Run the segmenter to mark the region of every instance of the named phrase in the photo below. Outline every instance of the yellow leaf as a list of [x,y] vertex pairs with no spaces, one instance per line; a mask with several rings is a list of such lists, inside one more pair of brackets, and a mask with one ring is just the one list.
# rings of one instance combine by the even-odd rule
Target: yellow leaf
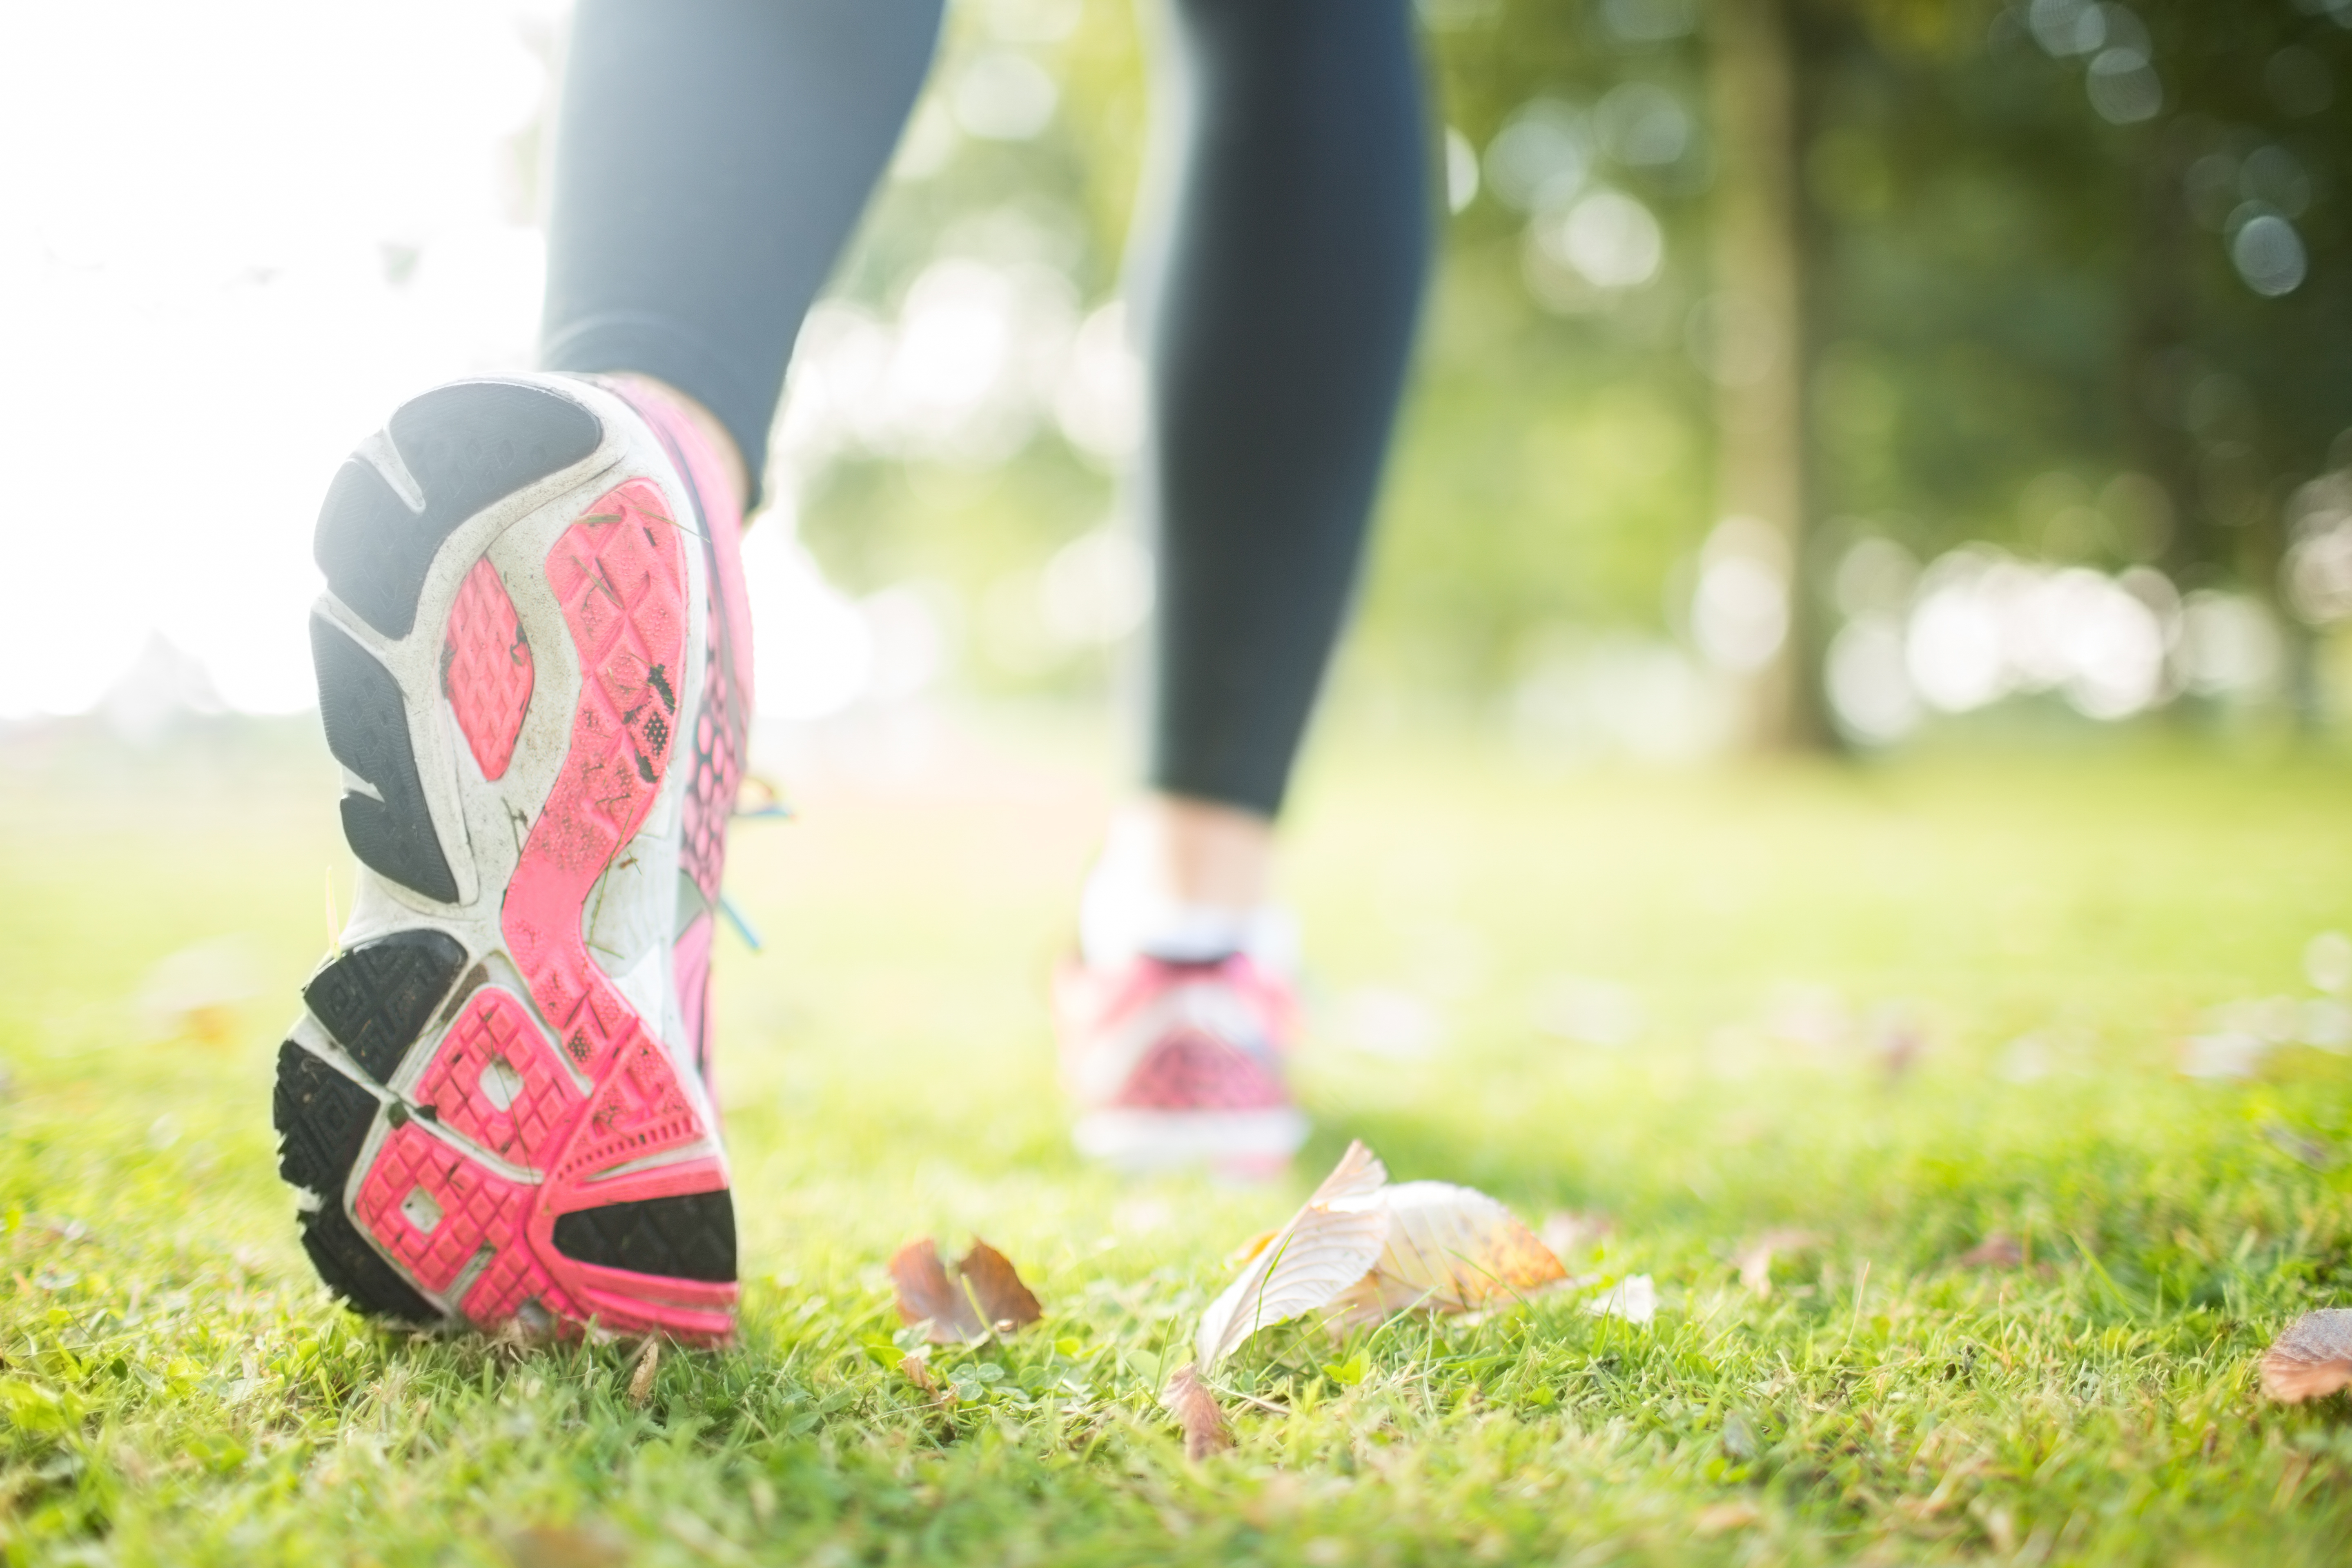
[[1414,1182],[1389,1187],[1380,1194],[1391,1220],[1385,1246],[1370,1274],[1347,1293],[1346,1304],[1367,1315],[1385,1315],[1401,1310],[1469,1311],[1539,1291],[1565,1280],[1567,1272],[1555,1255],[1498,1201],[1473,1189],[1439,1182]]
[[1333,1305],[1350,1319],[1379,1318],[1401,1310],[1471,1311],[1548,1289],[1567,1281],[1567,1272],[1552,1251],[1497,1201],[1475,1190],[1434,1181],[1387,1185],[1384,1166],[1357,1142],[1309,1202],[1206,1310],[1196,1342],[1201,1365],[1211,1369],[1258,1330]]

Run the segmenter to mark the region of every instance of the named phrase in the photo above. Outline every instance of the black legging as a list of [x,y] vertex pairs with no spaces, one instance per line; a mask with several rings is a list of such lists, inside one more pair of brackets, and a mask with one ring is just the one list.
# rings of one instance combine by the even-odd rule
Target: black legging
[[[1407,359],[1429,253],[1423,130],[1408,0],[1173,0],[1178,153],[1169,210],[1142,226],[1151,248],[1139,259],[1152,398],[1141,489],[1159,561],[1148,783],[1175,794],[1275,813],[1349,595]],[[793,341],[885,167],[936,46],[942,0],[580,0],[560,114],[542,358],[551,370],[643,372],[689,393],[727,425],[757,483]]]

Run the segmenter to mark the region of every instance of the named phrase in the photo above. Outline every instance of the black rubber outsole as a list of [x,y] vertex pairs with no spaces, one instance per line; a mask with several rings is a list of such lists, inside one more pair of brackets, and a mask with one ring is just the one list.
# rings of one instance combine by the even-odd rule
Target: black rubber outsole
[[323,502],[314,538],[314,555],[335,596],[386,637],[404,638],[413,630],[423,583],[441,542],[469,517],[517,489],[586,458],[603,441],[602,423],[585,406],[548,388],[520,383],[481,381],[446,384],[404,404],[392,416],[386,431],[425,503],[415,512],[371,462],[357,455],[344,462]]
[[376,1098],[292,1040],[281,1045],[272,1117],[281,1140],[280,1177],[319,1197],[318,1206],[299,1214],[302,1244],[328,1288],[362,1312],[418,1323],[433,1322],[442,1316],[361,1235],[342,1209],[345,1184],[380,1109]]
[[729,1282],[737,1279],[736,1232],[730,1194],[724,1191],[622,1203],[562,1215],[556,1219],[552,1235],[556,1248],[577,1261],[652,1275],[710,1282]]
[[341,763],[374,788],[377,798],[355,792],[343,795],[339,807],[347,842],[361,862],[399,884],[443,903],[455,903],[459,891],[427,806],[401,691],[394,677],[376,658],[323,616],[313,614],[310,631],[322,722],[331,752]]

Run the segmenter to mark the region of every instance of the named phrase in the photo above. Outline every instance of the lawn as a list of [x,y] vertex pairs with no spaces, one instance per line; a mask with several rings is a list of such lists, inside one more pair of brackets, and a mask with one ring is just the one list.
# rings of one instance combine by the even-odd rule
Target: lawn
[[[1677,774],[1549,772],[1484,745],[1335,733],[1301,792],[1291,888],[1306,922],[1316,1029],[1300,1077],[1318,1130],[1292,1181],[1271,1190],[1122,1181],[1080,1165],[1065,1145],[1040,996],[1103,795],[1087,734],[1006,719],[886,726],[786,771],[798,820],[740,829],[730,884],[766,945],[722,954],[722,1063],[747,1282],[737,1348],[665,1353],[635,1400],[635,1343],[535,1348],[387,1331],[339,1310],[297,1248],[267,1117],[273,1049],[351,873],[332,822],[333,768],[301,725],[194,734],[146,752],[62,732],[0,743],[0,1538],[7,1563],[2337,1563],[2352,1549],[2352,1406],[2265,1403],[2253,1363],[2277,1329],[2309,1306],[2352,1302],[2352,1058],[2285,1043],[2242,1081],[2183,1077],[2185,1041],[2297,1022],[2314,934],[2352,928],[2352,769],[2323,760],[2196,752],[2150,739],[2063,753],[1995,747],[1852,769],[1797,765]],[[1215,1373],[1239,1446],[1195,1465],[1155,1396],[1242,1242],[1284,1218],[1354,1137],[1397,1175],[1475,1184],[1530,1221],[1583,1216],[1564,1262],[1588,1284],[1475,1321],[1401,1319],[1336,1342],[1312,1325],[1263,1334]],[[1001,1344],[933,1353],[952,1407],[909,1381],[883,1262],[922,1234],[1003,1248],[1044,1300],[1045,1321]],[[1647,1324],[1588,1309],[1633,1274],[1660,1297]],[[1748,1248],[1792,1229],[1763,1293]]]

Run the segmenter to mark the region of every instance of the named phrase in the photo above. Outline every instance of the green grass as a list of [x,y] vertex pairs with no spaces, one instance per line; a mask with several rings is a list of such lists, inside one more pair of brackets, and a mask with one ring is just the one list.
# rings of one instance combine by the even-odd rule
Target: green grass
[[[2352,1431],[2344,1397],[2288,1410],[2261,1400],[2252,1362],[2293,1314],[2352,1296],[2352,1171],[2305,1163],[2352,1152],[2352,1061],[2296,1047],[2243,1086],[2185,1081],[2174,1061],[2208,1009],[2242,996],[2308,995],[2299,954],[2315,931],[2352,927],[2352,781],[2338,765],[2144,752],[1927,757],[1897,767],[1548,777],[1477,749],[1334,738],[1300,801],[1294,872],[1325,1029],[1302,1074],[1319,1130],[1295,1182],[1275,1192],[1118,1182],[1078,1165],[1064,1145],[1040,995],[1101,796],[1083,746],[997,728],[801,776],[801,821],[744,829],[730,882],[769,948],[723,955],[721,1026],[747,1288],[738,1349],[664,1356],[647,1405],[627,1401],[631,1345],[531,1350],[389,1331],[342,1313],[317,1288],[294,1242],[266,1115],[276,1030],[322,944],[324,879],[349,896],[324,759],[308,741],[223,734],[151,755],[22,737],[0,752],[0,1047],[14,1084],[1,1112],[0,1532],[8,1563],[2338,1563],[2352,1542]],[[1481,1322],[1404,1321],[1338,1347],[1306,1330],[1266,1335],[1218,1374],[1289,1414],[1235,1406],[1238,1450],[1193,1467],[1152,1398],[1240,1241],[1281,1219],[1352,1135],[1370,1141],[1396,1174],[1481,1184],[1534,1220],[1557,1208],[1606,1214],[1614,1227],[1567,1260],[1578,1273],[1654,1276],[1664,1306],[1643,1329],[1552,1297]],[[988,1394],[942,1414],[897,1372],[884,1258],[927,1231],[952,1247],[977,1232],[1013,1256],[1047,1305],[1048,1321],[1003,1347],[935,1358]],[[259,988],[215,1044],[181,1033],[140,999],[158,959],[232,932],[246,943]],[[1642,1037],[1611,1051],[1538,1033],[1530,1005],[1562,973],[1631,985],[1645,1005]],[[1368,986],[1415,996],[1439,1032],[1426,1055],[1382,1058],[1341,1043]],[[1827,1238],[1750,1295],[1732,1260],[1742,1239],[1791,1226]],[[2023,1268],[1971,1268],[1958,1257],[1997,1230],[2028,1249]],[[1890,1075],[1871,1042],[1900,1026],[1926,1041],[1908,1073]],[[1820,1039],[1774,1020],[1807,995]]]

